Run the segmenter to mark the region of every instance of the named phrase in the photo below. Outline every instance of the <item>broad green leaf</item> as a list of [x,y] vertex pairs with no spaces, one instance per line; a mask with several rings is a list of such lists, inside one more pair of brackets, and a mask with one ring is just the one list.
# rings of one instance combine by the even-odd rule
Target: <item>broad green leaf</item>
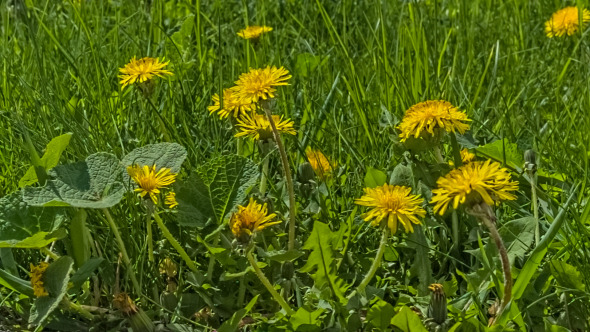
[[306,263],[299,271],[304,272],[311,273],[317,288],[328,287],[334,296],[343,299],[343,294],[347,287],[342,279],[338,278],[336,274],[336,260],[333,253],[337,252],[336,244],[339,242],[340,236],[337,232],[332,232],[328,225],[316,220],[310,235],[301,249],[306,250],[311,250]]
[[[122,159],[121,164],[126,168],[134,164],[142,166],[144,165],[151,166],[155,165],[157,169],[166,168],[170,168],[172,172],[179,173],[181,169],[182,164],[186,158],[187,154],[186,149],[182,146],[176,143],[159,143],[157,144],[150,144],[133,150]],[[124,183],[128,183],[130,179],[125,169],[123,175]]]
[[552,274],[555,278],[560,286],[567,288],[581,290],[579,291],[584,291],[585,287],[584,282],[583,284],[581,273],[573,266],[565,262],[558,260],[552,260],[550,265]]
[[402,164],[398,164],[394,169],[390,177],[389,184],[392,185],[405,186],[412,187],[412,178],[413,176],[411,168]]
[[74,286],[71,288],[75,289],[79,288],[92,274],[99,266],[104,260],[104,258],[91,258],[86,261],[72,276],[70,280]]
[[7,288],[29,297],[33,297],[34,293],[32,288],[30,282],[19,278],[0,268],[0,285]]
[[257,302],[259,295],[256,295],[245,307],[235,312],[230,319],[226,321],[219,327],[218,332],[232,332],[237,331],[240,322],[246,314],[248,314]]
[[387,179],[387,175],[383,172],[377,169],[370,167],[369,167],[366,174],[364,179],[365,187],[370,188],[374,188],[380,186],[381,186],[386,183]]
[[61,210],[57,208],[46,208],[32,207],[26,204],[23,200],[21,190],[0,199],[0,247],[7,248],[40,248],[45,246],[59,238],[63,237],[63,233],[53,233],[58,229],[64,218]]
[[72,258],[67,256],[63,256],[48,266],[43,276],[44,286],[49,295],[47,296],[36,298],[29,317],[29,324],[38,325],[42,323],[58,306],[66,293],[68,287],[69,277],[74,262]]
[[[41,164],[47,172],[52,168],[58,165],[61,156],[63,152],[69,144],[70,140],[72,136],[72,133],[67,133],[65,134],[54,138],[47,144],[44,155],[41,158]],[[38,181],[35,169],[32,165],[27,171],[23,177],[19,181],[19,187],[23,187],[31,185]]]
[[511,143],[506,139],[501,140],[497,140],[493,142],[477,148],[476,150],[487,157],[495,160],[505,164],[511,168],[516,170],[520,170],[524,164],[524,159],[523,154],[515,143]]
[[379,299],[375,304],[371,306],[367,312],[366,320],[372,327],[380,331],[384,331],[389,330],[389,326],[391,325],[391,321],[395,314],[395,309],[392,305],[385,301]]
[[419,282],[419,294],[424,295],[428,294],[428,286],[434,281],[431,264],[429,258],[429,245],[423,231],[422,226],[416,225],[414,228],[414,232],[408,234],[408,246],[416,250],[414,261],[410,269],[411,274],[418,277]]
[[33,206],[69,206],[83,208],[106,208],[117,205],[126,191],[120,179],[121,173],[120,163],[114,155],[106,153],[97,153],[89,156],[84,162],[58,166],[52,169],[49,174],[54,179],[47,182],[45,187],[38,188],[28,187],[24,188],[24,201]]
[[178,220],[181,225],[196,227],[204,227],[209,220],[217,224],[221,224],[227,215],[236,205],[244,202],[249,191],[255,184],[259,174],[258,168],[251,160],[235,155],[229,155],[214,159],[198,168],[177,191],[176,197],[179,204],[178,209]]
[[271,260],[279,262],[292,261],[298,258],[303,255],[303,252],[296,250],[287,251],[285,250],[276,250],[278,251],[264,252],[263,251],[263,255]]
[[407,306],[403,306],[400,310],[391,320],[391,324],[392,324],[404,332],[428,332],[424,326],[421,321],[420,317]]
[[324,310],[320,308],[310,312],[306,308],[300,307],[294,315],[290,317],[289,321],[291,325],[291,331],[303,330],[306,331],[313,330],[311,331],[317,330],[319,325],[321,324],[321,320],[317,319],[320,317]]

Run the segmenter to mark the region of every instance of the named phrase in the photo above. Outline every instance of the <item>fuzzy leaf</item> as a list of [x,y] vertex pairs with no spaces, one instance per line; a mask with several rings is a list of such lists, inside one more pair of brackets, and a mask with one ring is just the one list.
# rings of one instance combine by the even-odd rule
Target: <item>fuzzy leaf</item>
[[[67,133],[54,138],[47,144],[44,155],[41,158],[41,164],[47,172],[52,168],[58,165],[61,156],[63,152],[69,144],[71,138],[73,134],[71,133]],[[35,173],[35,169],[32,165],[27,171],[23,177],[19,181],[19,187],[25,187],[33,184],[38,181],[36,171]]]
[[302,248],[304,250],[311,250],[306,263],[300,270],[302,272],[313,273],[312,276],[318,288],[328,287],[334,296],[342,300],[344,292],[347,288],[343,280],[338,278],[336,274],[336,260],[334,255],[337,250],[336,246],[340,240],[340,234],[331,231],[328,225],[316,220],[312,231]]
[[125,192],[125,188],[120,180],[121,170],[118,159],[113,154],[103,153],[97,153],[89,156],[84,162],[58,166],[52,169],[49,174],[53,179],[44,187],[38,188],[28,187],[24,188],[24,201],[33,206],[68,206],[84,208],[106,208],[117,205]]
[[229,155],[214,159],[198,168],[177,191],[176,197],[179,204],[178,209],[178,220],[181,225],[196,227],[204,227],[209,220],[217,224],[221,224],[226,216],[236,205],[244,202],[249,191],[255,184],[259,174],[258,168],[251,160],[235,155]]
[[44,286],[49,294],[48,296],[40,297],[36,299],[31,310],[31,314],[29,318],[29,323],[35,325],[41,324],[49,315],[52,311],[56,309],[67,291],[70,273],[74,262],[72,258],[68,256],[64,256],[49,265],[43,276]]
[[0,248],[41,248],[58,239],[64,236],[62,233],[56,231],[63,221],[64,217],[61,210],[57,208],[37,208],[27,205],[23,200],[21,190],[0,199]]

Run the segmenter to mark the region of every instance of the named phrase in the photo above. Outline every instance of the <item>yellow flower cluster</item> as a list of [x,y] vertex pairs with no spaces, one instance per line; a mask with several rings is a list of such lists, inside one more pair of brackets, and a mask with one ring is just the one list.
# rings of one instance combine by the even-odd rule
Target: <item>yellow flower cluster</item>
[[581,18],[579,15],[578,7],[570,7],[572,6],[556,11],[549,20],[545,22],[545,32],[548,38],[561,37],[567,34],[569,36],[575,34],[580,28],[580,23],[582,23],[582,27],[583,29],[590,20],[590,11],[583,8]]
[[164,69],[170,61],[162,62],[157,58],[145,57],[138,60],[134,56],[130,61],[130,62],[120,69],[121,75],[119,76],[120,80],[121,88],[122,89],[137,82],[142,83],[149,81],[155,76],[161,77],[162,78],[166,76],[172,76],[173,73]]
[[419,138],[425,135],[436,136],[438,130],[449,132],[453,132],[457,131],[462,134],[469,129],[469,125],[465,123],[470,121],[465,113],[460,111],[449,102],[440,100],[420,102],[407,110],[399,126],[400,136],[402,143],[410,137]]
[[273,30],[272,27],[264,26],[249,26],[244,29],[240,30],[237,34],[239,36],[244,39],[248,40],[253,39],[251,40],[255,40],[257,39],[262,35]]
[[247,206],[238,206],[238,211],[233,214],[230,219],[230,228],[235,237],[239,239],[248,239],[253,233],[274,225],[281,223],[281,221],[272,221],[277,215],[273,213],[269,214],[267,208],[267,204],[262,205],[250,198],[249,202]]
[[[158,196],[160,193],[160,189],[165,188],[175,182],[177,174],[171,172],[171,169],[167,168],[160,168],[158,171],[155,164],[153,166],[143,165],[144,166],[132,165],[127,167],[127,171],[129,175],[138,187],[134,190],[139,193],[142,198],[145,198],[147,194],[154,204],[158,204]],[[178,205],[175,198],[175,194],[172,192],[165,197],[165,203],[171,208]]]
[[30,263],[30,271],[31,285],[33,289],[34,295],[37,297],[43,297],[49,295],[47,291],[44,286],[44,274],[49,265],[47,262],[41,262],[36,266]]

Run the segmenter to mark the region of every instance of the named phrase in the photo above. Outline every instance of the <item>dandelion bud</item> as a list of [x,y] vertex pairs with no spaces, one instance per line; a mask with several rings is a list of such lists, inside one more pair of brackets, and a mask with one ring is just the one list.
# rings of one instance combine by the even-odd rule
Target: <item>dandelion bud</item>
[[528,171],[535,173],[537,168],[536,161],[536,154],[534,150],[530,149],[525,151],[524,156],[525,161],[524,166],[525,170]]
[[431,299],[428,308],[428,317],[433,319],[433,321],[440,325],[446,321],[447,317],[447,302],[445,293],[441,284],[435,284],[430,284],[429,288],[432,292]]
[[315,175],[314,170],[309,162],[304,162],[303,164],[299,165],[298,178],[299,182],[303,184],[307,184],[315,179]]

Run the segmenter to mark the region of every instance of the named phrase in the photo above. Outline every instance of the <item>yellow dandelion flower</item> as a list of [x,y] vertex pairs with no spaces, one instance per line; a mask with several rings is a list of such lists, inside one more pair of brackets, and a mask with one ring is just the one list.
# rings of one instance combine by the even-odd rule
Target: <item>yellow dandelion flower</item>
[[134,57],[123,68],[118,69],[123,75],[119,75],[121,87],[122,89],[129,85],[133,84],[137,82],[142,83],[153,78],[153,76],[163,77],[167,75],[173,75],[173,73],[162,68],[168,65],[169,61],[162,62],[157,58],[145,57],[138,60]]
[[165,204],[169,206],[169,208],[173,208],[177,206],[178,204],[177,200],[176,199],[175,192],[171,192],[167,194],[165,198]]
[[[460,154],[462,162],[463,165],[475,160],[476,156],[467,149],[462,149],[460,152]],[[450,162],[449,160],[449,165],[454,166],[454,162],[451,160]]]
[[236,85],[233,89],[237,93],[237,97],[240,99],[240,103],[247,104],[258,102],[261,98],[264,100],[275,97],[276,86],[288,85],[287,80],[292,77],[284,67],[279,68],[267,66],[266,68],[258,69],[252,69],[247,73],[241,74],[239,78],[235,83]]
[[332,162],[319,150],[311,149],[313,148],[309,147],[306,150],[306,155],[308,160],[314,171],[320,179],[324,180],[329,177],[331,173],[336,166],[336,162]]
[[156,164],[151,167],[146,165],[142,166],[137,165],[127,166],[127,171],[130,176],[139,187],[134,190],[140,193],[140,195],[143,199],[147,194],[156,205],[158,201],[158,194],[160,193],[160,189],[168,186],[175,182],[177,174],[171,172],[171,169],[167,168],[161,168],[156,173]]
[[471,162],[458,168],[452,170],[446,175],[437,179],[437,188],[432,190],[433,196],[431,201],[434,205],[434,212],[443,215],[451,202],[454,210],[461,204],[476,204],[484,202],[491,206],[496,202],[507,200],[513,200],[517,197],[510,192],[518,190],[518,182],[512,181],[507,169],[501,167],[500,163],[489,160],[484,162],[480,161]]
[[238,211],[233,214],[230,219],[230,227],[233,233],[236,238],[241,238],[245,236],[249,236],[256,232],[273,225],[281,223],[281,221],[272,221],[277,215],[273,213],[268,215],[267,204],[262,205],[250,198],[249,202],[247,206],[238,206]]
[[34,293],[35,297],[43,297],[49,295],[47,291],[44,286],[43,276],[45,272],[49,265],[47,262],[42,262],[36,266],[30,263],[30,273],[31,283]]
[[262,34],[272,31],[273,29],[272,27],[264,26],[249,26],[244,29],[240,30],[237,34],[239,36],[244,39],[255,39],[259,38]]
[[[267,140],[273,138],[273,132],[270,123],[265,115],[257,114],[250,115],[246,113],[245,115],[237,119],[237,125],[239,132],[234,136],[237,137],[249,136],[255,140]],[[288,119],[284,120],[277,115],[272,115],[276,127],[279,133],[283,133],[292,135],[296,134],[292,121]]]
[[460,111],[449,102],[440,100],[434,100],[432,101],[427,101],[416,104],[406,111],[405,115],[398,127],[401,131],[400,136],[402,142],[411,137],[419,138],[425,132],[435,137],[435,130],[442,130],[448,132],[453,132],[457,131],[462,134],[470,128],[466,122],[470,121],[465,113]]
[[355,201],[356,204],[373,208],[363,215],[364,220],[368,222],[371,221],[372,226],[379,226],[382,220],[386,219],[387,225],[394,235],[397,231],[400,222],[406,232],[414,232],[412,224],[422,224],[418,217],[424,217],[426,212],[420,205],[424,200],[417,195],[412,195],[409,187],[385,184],[374,188],[364,188],[365,195]]
[[[549,20],[545,22],[545,32],[548,38],[561,37],[566,34],[570,36],[574,34],[579,30],[580,20],[578,7],[566,7],[555,12]],[[590,11],[583,9],[582,12],[582,28],[590,21]]]
[[246,103],[243,103],[244,100],[238,98],[234,88],[230,89],[224,89],[223,94],[223,107],[222,109],[220,99],[218,94],[214,94],[212,98],[213,105],[207,107],[211,115],[216,111],[219,115],[220,119],[227,118],[231,113],[235,119],[239,117],[239,116],[244,114],[255,109],[256,105],[245,99]]

